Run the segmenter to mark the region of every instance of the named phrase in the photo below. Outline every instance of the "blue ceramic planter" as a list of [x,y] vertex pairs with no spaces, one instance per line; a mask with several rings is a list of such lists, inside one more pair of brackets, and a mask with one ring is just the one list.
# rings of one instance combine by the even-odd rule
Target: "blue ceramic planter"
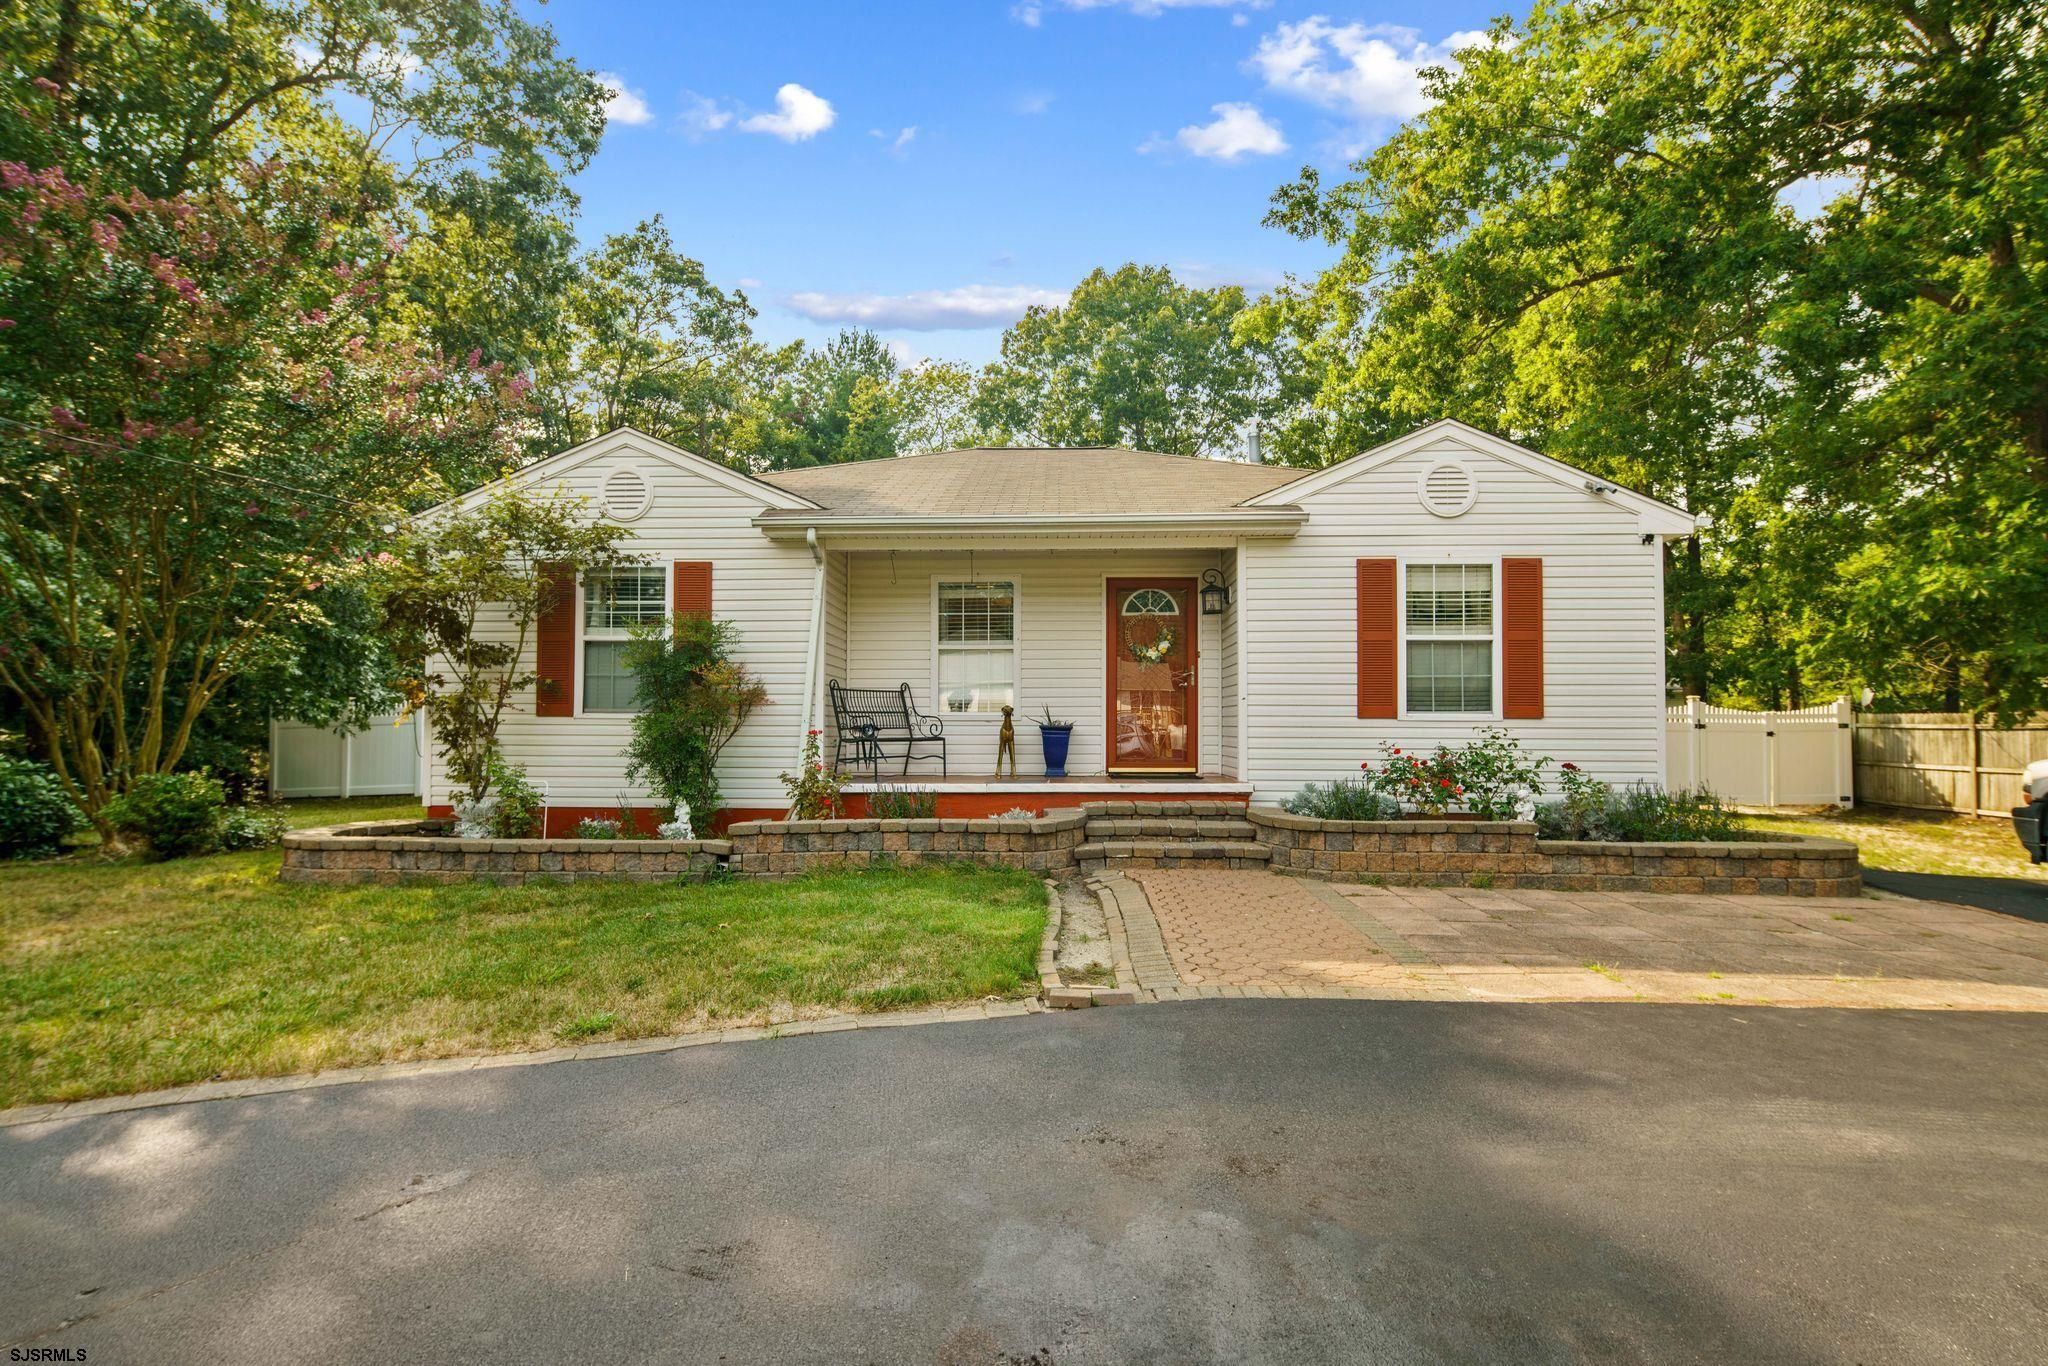
[[1071,725],[1051,727],[1040,725],[1040,731],[1045,773],[1047,777],[1066,777],[1065,769],[1073,729]]

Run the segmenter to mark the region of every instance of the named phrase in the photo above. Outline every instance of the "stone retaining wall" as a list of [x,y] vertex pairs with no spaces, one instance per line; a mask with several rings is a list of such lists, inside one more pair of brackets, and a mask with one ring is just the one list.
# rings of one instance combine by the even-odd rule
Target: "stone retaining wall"
[[1854,896],[1862,889],[1856,846],[1847,842],[1799,837],[1738,843],[1630,843],[1541,841],[1531,822],[1395,821],[1371,822],[1325,821],[1253,805],[1245,814],[1272,851],[1272,870],[1331,880],[1372,880],[1392,885],[1469,884],[1476,874],[1495,887],[1575,890]]
[[292,832],[283,837],[282,881],[322,884],[392,884],[411,881],[434,882],[480,881],[503,885],[605,878],[639,881],[658,881],[707,876],[728,858],[732,847],[724,840],[467,840],[449,836],[449,821],[359,822]]
[[965,862],[1055,875],[1075,868],[1075,850],[1082,842],[1087,817],[1078,809],[1030,819],[960,818],[737,822],[728,828],[733,872],[745,876],[789,876],[814,870]]
[[[734,823],[724,840],[461,840],[448,835],[448,821],[368,822],[294,832],[284,836],[281,877],[287,881],[334,884],[477,880],[505,884],[607,877],[647,881],[706,876],[723,864],[735,876],[782,877],[818,870],[963,862],[1057,876],[1079,869],[1088,819],[1127,814],[1105,804],[1029,819],[754,821]],[[1249,807],[1242,814],[1256,830],[1258,842],[1209,850],[1188,866],[1262,866],[1299,876],[1405,885],[1441,884],[1572,890],[1848,896],[1862,889],[1855,845],[1805,837],[1735,843],[1595,843],[1540,840],[1533,823],[1443,821],[1341,822],[1299,817],[1274,808]],[[1133,857],[1156,853],[1149,845],[1131,844]],[[1112,858],[1099,868],[1141,864]],[[1256,849],[1260,859],[1228,857]]]

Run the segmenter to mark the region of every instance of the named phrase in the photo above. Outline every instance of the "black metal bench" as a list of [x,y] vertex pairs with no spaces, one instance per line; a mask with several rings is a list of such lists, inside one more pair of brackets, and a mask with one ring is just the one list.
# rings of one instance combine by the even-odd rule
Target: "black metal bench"
[[828,683],[835,724],[833,767],[836,772],[848,764],[867,768],[877,781],[883,761],[901,761],[900,773],[907,775],[913,760],[938,758],[943,777],[947,770],[942,721],[921,712],[914,705],[909,683],[894,689],[849,688],[832,679]]

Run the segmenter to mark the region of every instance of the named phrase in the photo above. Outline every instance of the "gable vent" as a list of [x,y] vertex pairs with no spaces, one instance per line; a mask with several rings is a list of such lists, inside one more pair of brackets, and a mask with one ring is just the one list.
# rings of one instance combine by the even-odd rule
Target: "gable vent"
[[1473,506],[1477,493],[1476,481],[1470,469],[1461,461],[1445,460],[1434,463],[1424,470],[1418,482],[1418,496],[1424,507],[1435,516],[1450,518],[1460,516]]
[[651,501],[650,489],[644,476],[635,469],[618,469],[610,473],[603,481],[601,495],[602,511],[616,521],[631,521],[637,519],[647,511]]

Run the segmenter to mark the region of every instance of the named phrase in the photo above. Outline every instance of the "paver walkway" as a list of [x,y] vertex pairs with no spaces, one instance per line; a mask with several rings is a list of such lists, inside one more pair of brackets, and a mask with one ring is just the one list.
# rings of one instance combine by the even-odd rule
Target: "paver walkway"
[[1517,1001],[1608,1000],[2048,1011],[2048,927],[1967,907],[1895,898],[1834,899],[1373,887],[1318,883],[1250,870],[1135,870],[1128,877],[1145,895],[1119,900],[1123,918],[1154,919],[1172,974],[1138,964],[1138,985],[1162,1000],[1194,995],[1433,997]]

